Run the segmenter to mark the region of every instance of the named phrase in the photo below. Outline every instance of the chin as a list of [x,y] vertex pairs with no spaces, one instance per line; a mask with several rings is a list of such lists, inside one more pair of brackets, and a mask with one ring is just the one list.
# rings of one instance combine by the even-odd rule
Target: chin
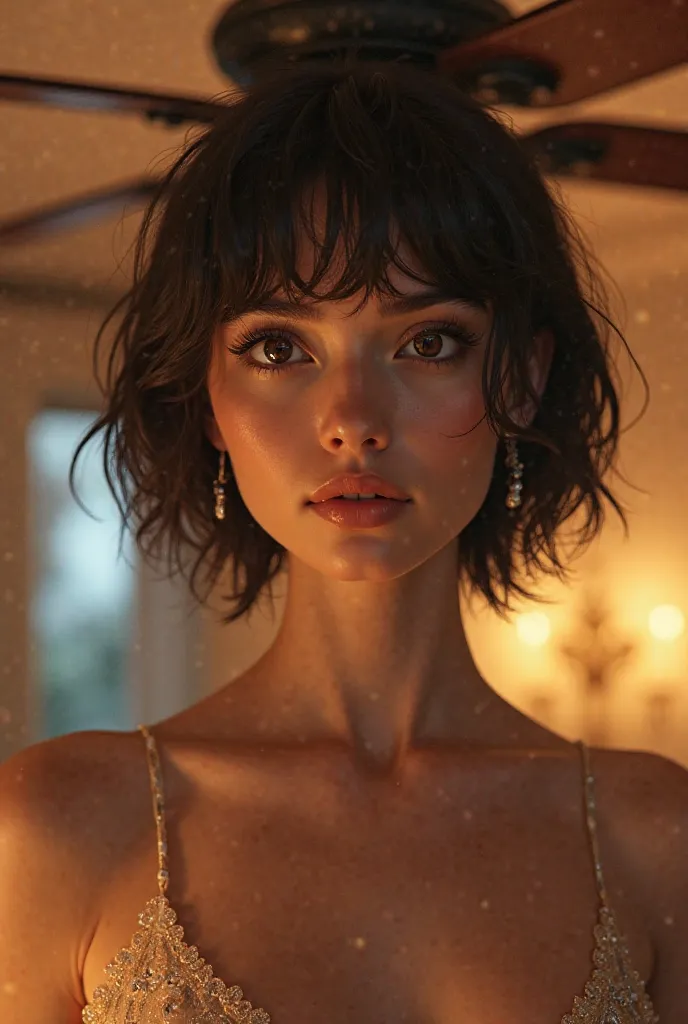
[[418,569],[435,558],[447,546],[445,542],[438,548],[412,548],[408,538],[375,537],[370,534],[357,533],[334,543],[329,552],[322,545],[316,560],[313,556],[314,552],[310,546],[305,550],[306,558],[295,552],[291,555],[290,566],[295,558],[326,578],[354,582],[386,583],[401,578]]
[[395,570],[385,561],[370,560],[341,559],[331,565],[329,572],[326,567],[321,570],[323,574],[331,578],[343,581],[385,583],[404,575],[411,569],[405,568]]

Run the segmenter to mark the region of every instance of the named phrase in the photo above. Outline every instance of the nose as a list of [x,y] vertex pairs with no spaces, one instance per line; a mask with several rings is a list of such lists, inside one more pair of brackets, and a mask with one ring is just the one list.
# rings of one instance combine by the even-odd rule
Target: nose
[[333,451],[340,451],[345,448],[357,455],[361,450],[371,448],[375,450],[383,450],[388,447],[389,441],[385,431],[372,429],[365,425],[346,424],[336,428],[335,432],[331,433],[324,446]]
[[390,445],[392,429],[390,404],[379,381],[360,367],[350,368],[338,380],[336,386],[330,379],[318,428],[321,446],[332,452],[347,448],[356,455],[364,448],[385,449]]

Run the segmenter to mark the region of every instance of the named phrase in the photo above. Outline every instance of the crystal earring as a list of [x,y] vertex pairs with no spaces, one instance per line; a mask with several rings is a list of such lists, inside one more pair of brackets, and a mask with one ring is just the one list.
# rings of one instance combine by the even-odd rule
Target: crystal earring
[[226,481],[225,472],[225,465],[226,451],[220,452],[220,462],[218,478],[215,479],[213,485],[213,491],[215,499],[215,507],[214,512],[216,520],[224,520],[225,516],[225,492],[224,485]]
[[524,465],[519,460],[516,440],[512,436],[507,436],[506,440],[507,454],[505,461],[506,466],[511,469],[511,474],[509,484],[509,490],[506,499],[506,507],[512,510],[518,508],[521,504],[522,478]]

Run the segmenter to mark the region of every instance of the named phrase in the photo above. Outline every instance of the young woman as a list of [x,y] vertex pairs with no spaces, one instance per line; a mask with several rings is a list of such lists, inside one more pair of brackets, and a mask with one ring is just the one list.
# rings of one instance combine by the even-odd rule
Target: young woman
[[190,141],[143,220],[132,287],[121,310],[107,376],[105,412],[85,440],[105,429],[110,483],[144,554],[167,552],[201,601],[231,568],[233,583],[226,623],[248,613],[282,567],[289,569],[285,615],[274,644],[249,671],[182,713],[131,733],[85,732],[33,745],[2,766],[0,783],[0,1019],[21,1024],[227,1024],[651,1024],[684,1024],[688,1010],[688,782],[681,766],[648,752],[588,750],[545,729],[499,697],[479,671],[465,638],[457,584],[504,615],[532,572],[567,573],[556,546],[562,525],[582,505],[587,513],[581,545],[598,533],[606,499],[624,516],[603,480],[619,441],[619,404],[611,373],[604,295],[571,222],[509,130],[447,81],[404,66],[335,64],[294,70],[231,100],[222,120]]

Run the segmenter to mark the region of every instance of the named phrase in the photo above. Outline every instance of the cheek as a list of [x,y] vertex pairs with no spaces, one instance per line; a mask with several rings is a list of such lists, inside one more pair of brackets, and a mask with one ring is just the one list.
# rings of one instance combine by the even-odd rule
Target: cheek
[[258,397],[238,393],[231,396],[227,392],[215,414],[230,455],[234,475],[244,502],[252,513],[266,500],[272,501],[276,493],[284,494],[287,486],[293,491],[295,483],[299,478],[298,409],[298,403],[291,402],[289,406],[268,403],[263,395]]
[[445,401],[441,401],[426,409],[417,429],[409,435],[409,443],[413,450],[413,458],[418,468],[418,475],[425,478],[432,489],[432,480],[438,489],[433,496],[451,517],[471,515],[480,508],[487,493],[493,473],[497,439],[487,422],[479,379],[469,388],[459,390]]
[[415,435],[421,437],[424,445],[440,459],[455,458],[468,458],[473,453],[482,450],[494,435],[487,425],[483,400],[479,380],[436,397],[434,401],[426,403],[417,410]]

